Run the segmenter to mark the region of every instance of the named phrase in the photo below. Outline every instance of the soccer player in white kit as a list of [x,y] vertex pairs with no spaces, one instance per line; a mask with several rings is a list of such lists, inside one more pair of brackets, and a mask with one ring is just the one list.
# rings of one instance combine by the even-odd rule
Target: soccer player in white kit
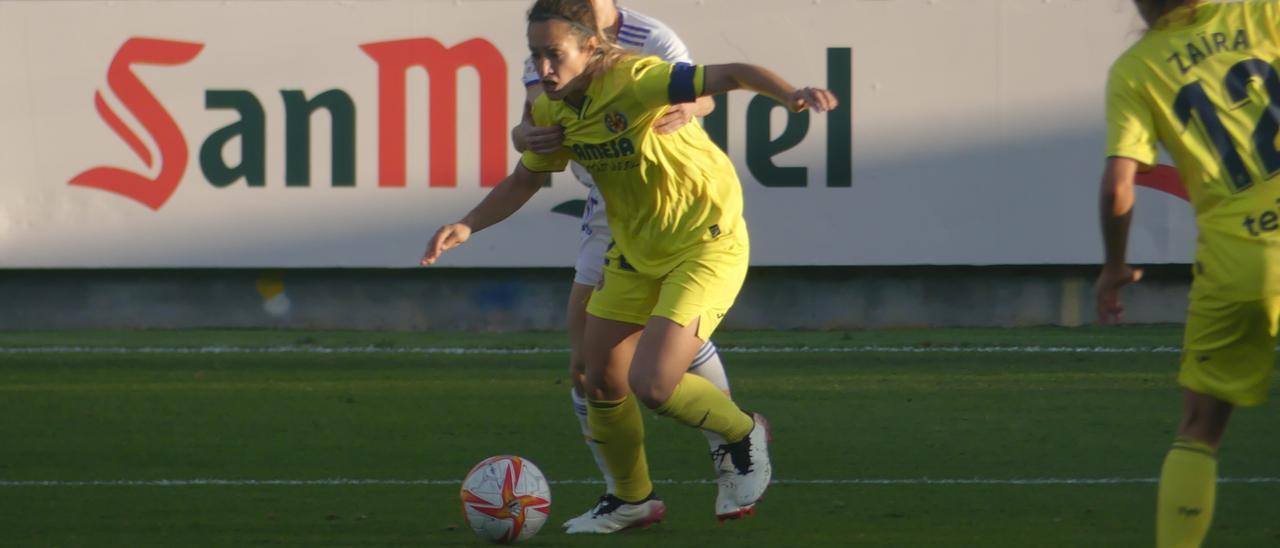
[[[586,304],[593,290],[602,280],[606,253],[611,241],[611,233],[606,220],[606,206],[589,173],[576,163],[571,163],[573,174],[589,189],[581,225],[581,238],[567,311],[571,351],[572,403],[582,432],[605,479],[608,493],[614,492],[613,480],[598,449],[591,438],[587,420],[587,407],[583,386],[586,365],[582,353],[586,316]],[[692,63],[687,47],[674,31],[659,20],[616,5],[614,0],[592,0],[600,28],[608,30],[607,34],[621,46],[644,55],[656,55],[665,61]],[[531,60],[526,60],[523,77],[527,97],[524,120],[512,130],[513,143],[518,151],[532,150],[541,153],[550,153],[560,148],[564,140],[563,131],[559,126],[536,127],[529,116],[529,107],[542,91],[541,81]],[[697,117],[707,116],[715,107],[711,97],[701,97],[697,102],[671,106],[668,112],[655,123],[655,131],[660,134],[673,132]],[[712,341],[707,341],[690,364],[689,372],[707,379],[727,394],[729,385],[718,351]],[[735,519],[752,513],[754,505],[740,507],[722,491],[717,497],[715,513],[720,520]],[[715,433],[704,431],[710,450],[714,451],[725,442]],[[591,516],[593,510],[565,522],[564,527],[572,529],[575,520]]]

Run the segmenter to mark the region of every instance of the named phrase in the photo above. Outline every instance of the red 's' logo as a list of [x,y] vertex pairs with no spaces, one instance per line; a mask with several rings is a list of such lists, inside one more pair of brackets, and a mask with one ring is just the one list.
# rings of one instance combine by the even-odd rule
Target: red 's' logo
[[[160,171],[154,179],[119,167],[99,166],[85,171],[71,179],[70,184],[101,189],[131,198],[153,209],[158,209],[168,200],[182,179],[188,160],[188,150],[184,136],[172,117],[132,71],[133,64],[172,66],[184,64],[195,58],[204,46],[198,43],[144,38],[132,38],[124,43],[113,59],[108,71],[107,80],[111,90],[154,140],[160,155]],[[153,158],[144,144],[108,106],[99,90],[95,95],[95,107],[104,121],[139,157],[148,168],[154,167]]]

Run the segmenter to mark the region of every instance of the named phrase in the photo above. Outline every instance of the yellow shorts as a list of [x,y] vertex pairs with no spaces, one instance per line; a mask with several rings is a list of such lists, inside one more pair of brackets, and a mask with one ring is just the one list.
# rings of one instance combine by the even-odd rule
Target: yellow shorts
[[699,320],[697,335],[702,340],[708,340],[732,305],[744,282],[749,260],[749,245],[744,238],[730,238],[703,244],[664,276],[653,276],[640,273],[629,265],[616,245],[606,253],[603,279],[593,292],[587,307],[587,313],[601,318],[645,326],[651,316],[667,318],[684,327],[695,319]]
[[1184,387],[1241,406],[1256,406],[1266,401],[1270,387],[1277,337],[1277,320],[1280,315],[1280,297],[1241,302],[1228,301],[1200,294],[1193,290],[1185,330],[1183,352],[1178,382]]

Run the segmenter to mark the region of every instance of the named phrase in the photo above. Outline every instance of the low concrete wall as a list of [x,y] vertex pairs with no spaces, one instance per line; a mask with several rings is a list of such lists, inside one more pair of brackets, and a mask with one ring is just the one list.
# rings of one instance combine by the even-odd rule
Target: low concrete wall
[[[260,327],[392,330],[435,330],[500,331],[561,329],[565,321],[565,304],[572,275],[569,269],[435,269],[395,270],[164,270],[0,271],[0,329]],[[734,309],[725,320],[726,329],[830,329],[903,326],[966,326],[1077,325],[1094,321],[1091,286],[1098,267],[778,267],[753,269]],[[1190,279],[1189,268],[1181,264],[1150,267],[1143,282],[1126,291],[1127,321],[1138,323],[1182,322]]]

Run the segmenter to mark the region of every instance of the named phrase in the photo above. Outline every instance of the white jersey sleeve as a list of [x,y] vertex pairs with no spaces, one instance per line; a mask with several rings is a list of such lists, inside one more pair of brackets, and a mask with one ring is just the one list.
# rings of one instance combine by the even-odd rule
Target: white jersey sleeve
[[524,64],[524,68],[522,76],[522,80],[523,84],[526,88],[535,85],[539,84],[541,80],[533,63],[532,57],[526,57]]
[[624,47],[645,55],[654,55],[668,62],[680,62],[689,63],[693,62],[687,47],[675,32],[664,23],[656,19],[622,7],[618,7],[620,22],[617,42]]

